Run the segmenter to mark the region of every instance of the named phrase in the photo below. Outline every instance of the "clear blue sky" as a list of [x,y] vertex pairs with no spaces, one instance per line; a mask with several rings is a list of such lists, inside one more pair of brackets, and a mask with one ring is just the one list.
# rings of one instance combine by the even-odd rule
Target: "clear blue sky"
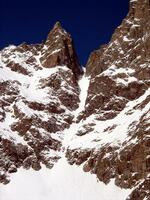
[[99,48],[99,46],[108,42],[114,30],[121,22],[128,12],[129,0],[63,0],[0,0],[0,49],[10,44],[19,44],[25,41],[29,43],[39,43],[46,38],[49,31],[53,26],[56,21],[60,21],[65,29],[72,34],[76,48],[81,64],[85,64],[90,53],[95,49]]

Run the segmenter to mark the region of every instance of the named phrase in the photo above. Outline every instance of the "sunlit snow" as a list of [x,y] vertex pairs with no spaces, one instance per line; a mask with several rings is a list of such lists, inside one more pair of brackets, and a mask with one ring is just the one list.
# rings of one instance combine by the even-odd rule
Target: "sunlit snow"
[[68,164],[64,157],[55,164],[54,168],[50,170],[43,167],[43,169],[37,172],[32,170],[19,169],[18,173],[13,175],[11,183],[5,186],[2,185],[0,188],[0,199],[3,200],[63,200],[119,200],[123,200],[127,197],[131,190],[122,189],[116,186],[115,185],[113,180],[107,185],[97,180],[95,175],[91,175],[90,173],[84,173],[81,166],[80,167],[76,166],[72,166]]

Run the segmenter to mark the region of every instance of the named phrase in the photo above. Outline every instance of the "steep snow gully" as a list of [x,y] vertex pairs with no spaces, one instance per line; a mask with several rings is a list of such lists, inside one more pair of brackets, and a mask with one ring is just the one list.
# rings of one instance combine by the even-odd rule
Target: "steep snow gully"
[[74,139],[75,135],[77,132],[79,128],[80,124],[82,124],[82,120],[81,122],[77,124],[76,121],[76,120],[79,115],[84,109],[85,103],[87,96],[88,90],[90,79],[84,74],[81,79],[79,79],[78,83],[80,90],[80,96],[79,94],[80,102],[78,108],[73,112],[74,118],[74,122],[75,123],[71,124],[70,128],[65,130],[63,134],[63,139],[64,137],[62,144],[63,144],[63,148],[66,149],[71,141]]
[[0,51],[0,146],[0,200],[107,200],[149,200],[150,194],[150,136],[150,52],[150,5],[149,0],[130,0],[129,9],[127,16],[113,34],[109,43],[92,52],[89,57],[84,75],[76,54],[71,35],[65,31],[59,22],[55,24],[44,43],[32,45],[25,43],[18,46],[11,45]]
[[128,196],[131,191],[130,189],[125,190],[120,188],[115,185],[113,180],[108,184],[106,185],[98,180],[95,175],[88,173],[83,172],[82,165],[80,166],[72,165],[74,166],[69,165],[65,157],[65,152],[69,145],[76,135],[75,135],[79,128],[82,122],[78,123],[75,122],[80,112],[84,109],[89,83],[89,78],[84,75],[79,81],[80,93],[80,101],[78,109],[74,113],[74,123],[70,127],[70,128],[64,131],[63,136],[61,158],[54,166],[51,170],[43,166],[41,170],[37,172],[31,169],[29,170],[25,170],[22,168],[19,169],[17,173],[11,175],[11,182],[7,185],[2,185],[0,188],[0,199],[3,200],[10,200],[20,200],[18,199],[27,200],[46,200],[50,199],[55,200],[62,200],[62,198],[65,200],[101,200],[124,200]]
[[73,113],[75,117],[74,116],[75,121],[80,112],[82,112],[84,109],[85,104],[88,92],[88,89],[90,80],[85,74],[84,72],[84,74],[80,80],[79,79],[78,84],[80,89],[80,93],[79,97],[80,101],[78,109]]

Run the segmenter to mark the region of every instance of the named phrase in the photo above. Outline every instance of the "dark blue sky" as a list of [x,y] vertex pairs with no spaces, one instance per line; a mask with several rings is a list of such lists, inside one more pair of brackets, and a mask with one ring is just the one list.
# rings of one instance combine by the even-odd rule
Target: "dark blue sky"
[[85,64],[90,53],[101,45],[108,42],[115,28],[121,23],[122,19],[127,15],[128,9],[129,0],[62,0],[0,0],[0,49],[9,44],[19,44],[25,41],[29,43],[39,43],[46,38],[49,31],[52,27],[56,21],[60,21],[66,30],[72,34],[78,55],[80,59],[81,64]]

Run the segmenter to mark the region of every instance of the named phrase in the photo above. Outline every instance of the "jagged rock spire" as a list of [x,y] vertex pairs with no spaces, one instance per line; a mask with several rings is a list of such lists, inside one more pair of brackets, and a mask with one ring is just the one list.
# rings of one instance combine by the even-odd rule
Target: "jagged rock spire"
[[64,30],[62,31],[66,32],[62,25],[60,21],[57,21],[54,25],[52,30]]
[[47,37],[46,43],[50,42],[48,41],[52,39],[52,37],[56,37],[58,39],[60,37],[67,36],[67,35],[71,37],[69,34],[69,33],[66,32],[65,29],[64,29],[59,21],[57,21],[54,25],[52,29],[49,33]]
[[49,33],[47,39],[45,43],[44,48],[42,55],[41,61],[44,67],[54,67],[60,65],[60,66],[65,65],[72,70],[76,77],[78,77],[82,72],[74,46],[72,38],[70,34],[65,31],[60,22],[56,22],[53,28]]
[[62,28],[60,21],[57,21],[54,26],[54,28]]

